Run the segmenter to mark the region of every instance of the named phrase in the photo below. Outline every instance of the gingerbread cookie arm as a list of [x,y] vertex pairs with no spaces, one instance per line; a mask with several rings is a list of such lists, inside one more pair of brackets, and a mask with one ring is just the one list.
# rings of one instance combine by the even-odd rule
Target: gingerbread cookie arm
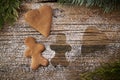
[[28,48],[27,48],[24,53],[24,56],[27,57],[31,57],[31,55],[32,51]]

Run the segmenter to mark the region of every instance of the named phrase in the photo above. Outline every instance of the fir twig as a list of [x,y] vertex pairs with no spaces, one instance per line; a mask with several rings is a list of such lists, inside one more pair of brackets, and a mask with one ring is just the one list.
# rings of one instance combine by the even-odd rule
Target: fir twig
[[66,3],[80,5],[86,5],[86,7],[90,7],[95,6],[101,7],[104,11],[105,12],[109,12],[115,10],[120,10],[120,0],[58,0],[58,2],[63,4]]

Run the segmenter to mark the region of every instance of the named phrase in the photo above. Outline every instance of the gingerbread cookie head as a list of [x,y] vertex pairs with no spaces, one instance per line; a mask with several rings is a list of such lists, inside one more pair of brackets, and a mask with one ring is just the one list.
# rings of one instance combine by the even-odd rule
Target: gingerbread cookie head
[[42,6],[38,9],[31,10],[26,13],[25,15],[25,19],[28,24],[39,32],[46,37],[48,37],[50,32],[52,20],[52,8],[49,6],[43,5],[45,6]]
[[45,49],[44,45],[36,43],[35,40],[35,38],[31,37],[27,37],[24,42],[26,43],[24,44],[28,47],[27,48],[25,51],[24,55],[27,57],[31,57],[32,62],[31,63],[31,68],[35,70],[36,69],[41,65],[42,66],[47,66],[49,62],[48,61],[47,59],[42,56],[42,53]]
[[24,42],[26,46],[32,47],[35,43],[35,38],[31,37],[27,37]]

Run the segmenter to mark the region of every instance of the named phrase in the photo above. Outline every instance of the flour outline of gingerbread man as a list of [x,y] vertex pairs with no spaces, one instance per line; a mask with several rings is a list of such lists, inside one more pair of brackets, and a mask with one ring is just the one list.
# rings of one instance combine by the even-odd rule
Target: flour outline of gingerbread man
[[51,64],[55,67],[57,67],[59,65],[65,67],[67,67],[69,64],[68,60],[67,60],[65,55],[67,51],[68,52],[71,51],[71,46],[67,43],[66,42],[66,35],[63,33],[58,33],[56,37],[56,42],[50,45],[51,50],[55,51],[55,55],[51,60]]

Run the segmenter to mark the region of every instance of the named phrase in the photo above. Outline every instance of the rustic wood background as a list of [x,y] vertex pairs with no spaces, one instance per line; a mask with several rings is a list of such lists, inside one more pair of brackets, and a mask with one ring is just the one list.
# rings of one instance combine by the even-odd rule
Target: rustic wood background
[[[111,61],[119,59],[120,45],[120,12],[115,12],[106,14],[99,9],[100,8],[91,9],[83,7],[66,5],[60,5],[56,3],[48,3],[50,2],[43,3],[37,2],[35,2],[40,0],[38,0],[31,2],[33,3],[26,2],[22,4],[22,8],[20,16],[17,22],[12,26],[8,26],[4,27],[5,28],[0,31],[0,80],[81,80],[81,76],[80,78],[81,73],[86,72],[93,70],[97,67],[102,63]],[[51,32],[49,37],[45,38],[38,32],[29,26],[24,20],[23,14],[27,11],[31,9],[36,9],[43,5],[48,5],[52,7],[53,9],[53,20]],[[27,36],[31,36],[36,38],[37,42],[42,43],[45,45],[46,49],[43,53],[43,56],[47,58],[47,60],[48,58],[50,63],[48,67],[40,67],[38,70],[34,71],[30,69],[30,64],[31,60],[24,57],[23,54],[26,47],[23,42],[26,37],[29,37]],[[64,56],[63,63],[66,63],[61,65],[63,65],[64,66],[58,65],[54,66],[51,62],[55,55],[61,53],[58,51],[61,51]],[[94,29],[92,34],[87,30],[90,27],[96,28]],[[95,39],[100,37],[102,36],[106,36],[105,40],[100,38],[101,39]],[[95,35],[95,33],[98,34],[103,34],[101,35]],[[57,47],[53,50],[53,46]],[[96,45],[94,47],[92,43]],[[58,60],[58,64],[59,62],[61,60]],[[103,43],[103,46],[100,45]],[[63,48],[61,47],[65,47],[65,49]],[[89,45],[86,44],[88,43]]]

